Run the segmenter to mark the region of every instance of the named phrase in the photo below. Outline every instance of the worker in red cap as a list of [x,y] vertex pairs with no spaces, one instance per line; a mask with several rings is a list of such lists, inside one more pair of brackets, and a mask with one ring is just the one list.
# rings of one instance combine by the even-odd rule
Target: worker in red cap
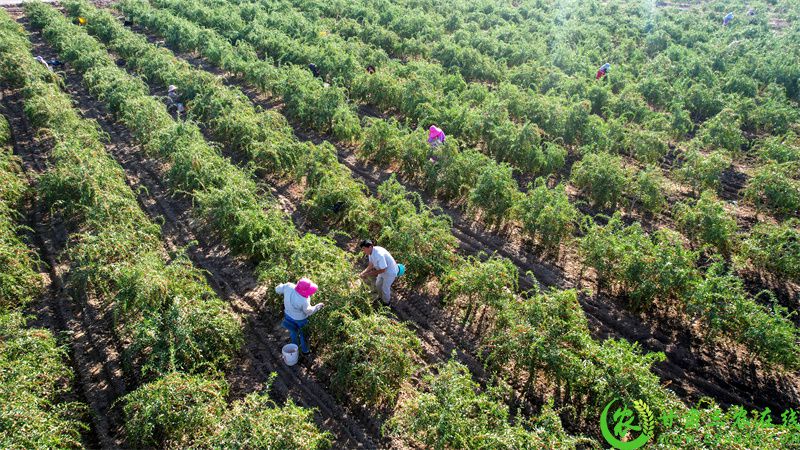
[[313,306],[310,303],[310,298],[318,289],[317,285],[307,278],[302,278],[296,283],[285,283],[278,285],[275,290],[277,294],[284,294],[285,315],[281,325],[289,331],[292,343],[301,348],[302,353],[306,355],[310,353],[303,329],[306,325],[308,321],[308,317],[320,310],[325,304],[319,303]]

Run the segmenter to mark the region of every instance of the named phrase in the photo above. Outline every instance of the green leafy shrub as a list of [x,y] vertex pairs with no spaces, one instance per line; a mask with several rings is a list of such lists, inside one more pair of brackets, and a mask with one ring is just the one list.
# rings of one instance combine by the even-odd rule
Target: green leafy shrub
[[748,262],[758,269],[766,270],[786,279],[800,280],[800,233],[798,229],[800,222],[796,219],[790,219],[779,225],[764,223],[757,224],[751,229],[750,234],[743,242],[739,256],[742,263]]
[[28,327],[22,314],[17,312],[0,313],[0,431],[0,445],[4,448],[83,448],[82,434],[89,429],[82,421],[86,419],[88,410],[85,405],[74,402],[62,402],[60,397],[69,391],[69,383],[73,376],[69,363],[67,349],[57,344],[56,340],[48,330]]
[[766,209],[782,216],[800,214],[800,181],[791,178],[792,174],[796,174],[797,167],[789,162],[785,164],[767,164],[756,170],[743,192],[745,200],[753,204],[760,210]]
[[344,166],[338,163],[336,149],[327,142],[309,149],[307,154],[302,159],[302,171],[305,176],[306,188],[304,194],[305,200],[303,204],[308,210],[308,215],[310,219],[341,227],[346,230],[362,234],[366,233],[370,218],[376,202],[365,194],[369,191],[363,182],[352,177],[350,171]]
[[466,367],[452,360],[439,366],[436,374],[427,374],[419,387],[411,389],[399,406],[399,410],[384,427],[389,434],[406,440],[413,445],[440,450],[456,448],[529,449],[544,448],[548,439],[558,443],[559,448],[574,448],[555,415],[550,412],[553,424],[545,429],[538,427],[530,431],[521,425],[509,425],[510,413],[507,406],[489,393],[480,392],[479,386],[471,377]]
[[366,129],[362,146],[359,149],[359,153],[366,159],[374,162],[384,167],[389,165],[393,162],[399,160],[403,153],[401,132],[396,122],[389,120],[381,120],[371,119],[367,121],[369,125]]
[[439,277],[453,265],[456,258],[457,241],[451,232],[452,223],[449,216],[437,213],[426,205],[419,195],[409,193],[393,176],[378,187],[379,202],[374,213],[381,218],[381,225],[376,238],[384,246],[392,249],[392,253],[397,261],[406,265],[408,271],[405,276],[413,286],[431,277]]
[[344,395],[356,402],[362,402],[373,407],[391,404],[396,400],[402,383],[413,373],[417,365],[417,355],[421,346],[414,332],[388,317],[376,314],[371,314],[343,321],[339,337],[330,349],[331,353],[329,361],[335,372],[330,386],[340,395]]
[[739,152],[745,141],[741,131],[741,124],[739,119],[736,115],[733,110],[726,108],[720,112],[701,126],[698,136],[704,147],[711,149],[721,149],[733,152]]
[[204,432],[209,432],[227,408],[225,397],[227,393],[227,383],[222,380],[207,379],[200,376],[192,376],[174,372],[143,386],[123,397],[125,421],[125,429],[128,443],[133,446],[146,447],[174,448],[195,445]]
[[[23,230],[16,222],[18,218],[17,206],[27,191],[28,187],[21,175],[21,169],[18,159],[12,155],[10,148],[4,148],[0,143],[0,268],[0,311],[7,308],[23,306],[34,299],[42,292],[43,285],[42,280],[36,270],[38,258],[35,252],[26,246],[17,233]],[[4,118],[0,115],[0,124],[7,123]]]
[[538,377],[554,381],[571,379],[591,341],[588,332],[588,326],[577,299],[577,293],[573,290],[538,294],[522,301],[510,302],[500,311],[494,331],[487,339],[485,346],[489,351],[488,364],[513,364],[513,375],[527,379],[525,391],[533,388]]
[[668,152],[669,148],[666,141],[666,136],[662,133],[651,131],[635,129],[628,129],[625,134],[624,145],[627,152],[634,158],[643,163],[648,164],[656,163]]
[[666,180],[657,166],[651,165],[639,171],[634,178],[633,183],[633,195],[637,207],[646,212],[653,214],[658,214],[665,208],[667,201],[664,191]]
[[[472,188],[476,185],[483,168],[492,163],[486,155],[470,149],[462,152],[454,152],[438,162],[436,190],[438,194],[447,199],[464,199],[468,197]],[[492,181],[491,172],[487,174],[487,183]],[[498,168],[501,176],[503,175],[503,170]]]
[[580,250],[586,264],[596,270],[601,286],[609,284],[628,296],[634,309],[647,309],[655,299],[681,298],[697,275],[695,265],[697,254],[684,248],[678,235],[670,230],[658,230],[651,236],[647,235],[638,222],[626,227],[616,212],[605,226],[589,223],[585,228],[585,236],[581,239]]
[[795,163],[800,162],[800,141],[794,132],[790,132],[785,135],[772,137],[764,139],[757,147],[757,152],[761,159],[766,162],[773,161],[777,163]]
[[794,368],[800,365],[800,332],[790,319],[786,308],[773,303],[771,310],[748,296],[742,279],[730,273],[726,273],[722,263],[716,262],[709,267],[704,277],[695,284],[687,301],[687,311],[691,314],[703,318],[713,332],[721,332],[744,344],[756,354],[768,362],[780,364],[788,368]]
[[577,187],[590,198],[594,207],[599,208],[615,208],[623,194],[627,190],[630,179],[629,171],[624,167],[620,158],[606,153],[591,153],[573,165],[571,180]]
[[512,175],[512,168],[506,164],[495,164],[491,163],[483,167],[469,196],[469,207],[482,211],[482,220],[491,225],[500,225],[508,220],[519,196],[518,184]]
[[283,406],[279,406],[269,398],[268,392],[249,394],[243,399],[227,404],[228,385],[224,380],[188,375],[175,371],[155,381],[144,385],[122,398],[127,444],[138,447],[179,448],[289,448],[318,449],[329,448],[331,441],[329,433],[319,431],[314,424],[312,410],[298,407],[290,400]]
[[717,150],[705,155],[696,150],[688,150],[684,156],[682,165],[676,172],[677,177],[681,180],[688,183],[696,194],[709,189],[717,191],[721,184],[721,176],[724,170],[730,166],[731,162],[730,156],[721,150]]
[[314,410],[296,406],[290,398],[283,406],[277,406],[268,393],[253,392],[227,409],[213,435],[204,439],[202,447],[213,448],[222,448],[305,449],[310,450],[331,448],[333,436],[328,432],[321,432],[314,423]]
[[509,303],[515,301],[515,295],[518,285],[518,270],[509,260],[494,256],[483,261],[475,257],[468,258],[459,265],[453,267],[442,279],[444,293],[443,300],[446,304],[455,304],[464,310],[464,323],[469,323],[474,319],[477,311],[482,308],[487,307],[495,311],[500,311]]
[[530,187],[518,207],[518,214],[522,222],[523,228],[531,237],[535,238],[548,249],[557,249],[561,243],[571,235],[574,229],[574,225],[579,215],[578,211],[571,203],[566,193],[565,185],[561,184],[552,189],[548,188],[545,179],[539,178]]
[[697,201],[676,204],[673,209],[676,223],[682,232],[695,244],[710,245],[725,256],[730,255],[736,241],[737,222],[726,210],[723,202],[717,200],[713,192],[705,190]]

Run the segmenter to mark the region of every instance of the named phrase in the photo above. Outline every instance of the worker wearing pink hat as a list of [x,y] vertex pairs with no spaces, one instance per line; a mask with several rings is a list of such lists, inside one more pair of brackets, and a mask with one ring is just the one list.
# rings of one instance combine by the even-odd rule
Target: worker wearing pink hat
[[309,354],[310,352],[303,330],[308,321],[308,317],[315,313],[325,305],[321,302],[311,307],[310,298],[318,289],[317,285],[307,278],[302,278],[296,283],[285,283],[278,285],[275,290],[277,294],[284,294],[284,300],[285,314],[282,324],[289,332],[293,343],[299,346],[304,354]]

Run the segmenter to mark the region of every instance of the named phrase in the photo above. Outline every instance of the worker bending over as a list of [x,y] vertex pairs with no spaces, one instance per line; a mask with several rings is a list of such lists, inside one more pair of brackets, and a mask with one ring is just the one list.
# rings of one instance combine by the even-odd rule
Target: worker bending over
[[372,240],[365,240],[360,243],[360,247],[363,253],[368,256],[369,260],[367,268],[361,272],[360,277],[367,279],[375,279],[374,283],[370,283],[373,290],[381,299],[385,304],[389,304],[391,297],[391,287],[398,275],[399,269],[397,264],[392,256],[385,248],[373,245]]

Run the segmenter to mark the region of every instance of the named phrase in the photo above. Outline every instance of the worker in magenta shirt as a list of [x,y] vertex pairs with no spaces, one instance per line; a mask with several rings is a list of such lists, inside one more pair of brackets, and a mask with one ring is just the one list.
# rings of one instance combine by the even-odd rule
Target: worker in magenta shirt
[[433,148],[445,142],[446,137],[444,131],[433,124],[429,129],[429,133],[428,142]]

